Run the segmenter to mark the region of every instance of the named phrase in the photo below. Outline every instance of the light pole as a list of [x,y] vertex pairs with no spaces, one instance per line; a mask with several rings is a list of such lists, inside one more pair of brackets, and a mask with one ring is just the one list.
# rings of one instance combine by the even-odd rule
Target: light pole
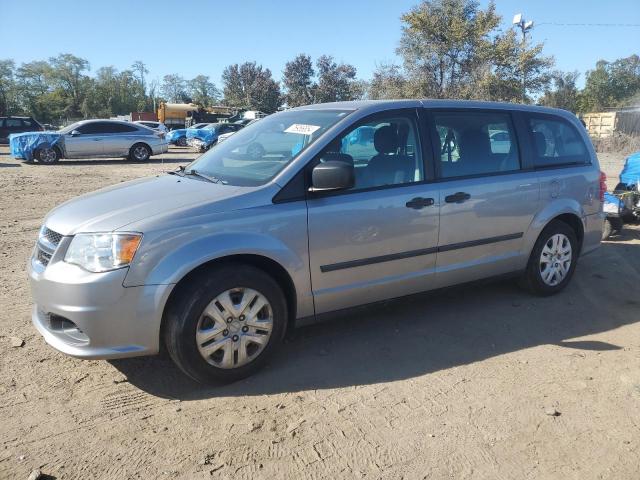
[[522,35],[522,40],[521,51],[522,49],[521,61],[522,65],[521,66],[522,96],[522,103],[526,103],[526,65],[524,57],[524,53],[526,49],[526,35],[528,31],[532,29],[534,25],[534,21],[525,21],[522,14],[520,13],[513,16],[513,25],[520,28]]

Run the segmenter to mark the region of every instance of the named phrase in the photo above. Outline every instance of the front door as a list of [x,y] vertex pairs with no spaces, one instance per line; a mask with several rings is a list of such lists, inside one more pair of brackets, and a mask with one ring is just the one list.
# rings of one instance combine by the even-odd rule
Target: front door
[[457,111],[432,111],[433,124],[432,133],[433,144],[439,144],[440,161],[435,164],[441,187],[440,225],[437,264],[438,286],[446,286],[509,272],[517,268],[522,252],[523,237],[539,207],[540,187],[535,172],[522,170],[518,145],[510,113],[502,111]]
[[66,134],[64,139],[65,147],[66,157],[71,158],[80,158],[96,156],[103,156],[103,151],[104,129],[101,122],[90,122],[80,126],[76,129],[74,134],[70,133]]
[[354,163],[356,174],[355,187],[345,191],[308,198],[308,229],[311,276],[316,314],[431,289],[434,283],[439,222],[439,193],[437,184],[426,182],[424,158],[430,150],[421,145],[416,110],[410,109],[389,112],[364,119],[328,146],[315,162],[336,160]]

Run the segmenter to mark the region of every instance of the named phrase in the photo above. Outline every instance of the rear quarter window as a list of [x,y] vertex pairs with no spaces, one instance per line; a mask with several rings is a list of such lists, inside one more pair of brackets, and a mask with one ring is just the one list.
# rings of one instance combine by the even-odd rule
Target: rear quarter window
[[582,164],[586,164],[590,161],[587,147],[577,129],[570,122],[562,117],[546,116],[528,116],[527,121],[528,133],[531,141],[534,166],[538,168]]

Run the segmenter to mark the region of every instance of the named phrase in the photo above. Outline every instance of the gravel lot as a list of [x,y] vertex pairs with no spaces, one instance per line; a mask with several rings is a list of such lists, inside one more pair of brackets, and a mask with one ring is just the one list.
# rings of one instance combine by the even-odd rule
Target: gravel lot
[[[478,285],[418,296],[339,316],[328,322],[298,329],[269,367],[253,378],[225,387],[204,387],[187,380],[163,357],[106,362],[73,360],[49,348],[30,325],[30,298],[25,266],[44,214],[62,201],[107,185],[176,168],[194,156],[177,149],[145,165],[120,160],[68,161],[52,167],[24,164],[9,158],[7,147],[0,147],[0,472],[0,479],[25,479],[35,467],[57,479],[343,478],[516,479],[532,478],[593,479],[637,479],[640,466],[640,228],[632,227],[581,260],[572,283],[561,295],[546,299],[526,295],[510,282]],[[622,158],[610,155],[601,159],[610,176],[618,176]],[[12,346],[14,336],[25,342],[23,346]]]

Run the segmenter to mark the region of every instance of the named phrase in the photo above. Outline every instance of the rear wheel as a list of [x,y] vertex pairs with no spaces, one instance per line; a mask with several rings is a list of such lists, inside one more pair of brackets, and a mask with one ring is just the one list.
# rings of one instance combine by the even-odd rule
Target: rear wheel
[[546,296],[554,294],[565,288],[574,273],[578,256],[578,241],[574,230],[567,224],[558,220],[554,220],[547,225],[538,238],[532,252],[525,272],[520,283],[528,290],[537,295]]
[[151,155],[151,151],[149,147],[144,144],[140,143],[132,146],[129,152],[129,159],[133,161],[141,162],[148,161]]
[[39,163],[46,164],[53,164],[58,162],[60,158],[59,152],[56,148],[52,147],[39,147],[34,153],[34,157]]
[[284,295],[277,282],[261,270],[245,265],[227,265],[196,278],[187,285],[180,287],[165,314],[164,340],[171,358],[187,375],[202,383],[234,381],[251,375],[265,364],[281,342],[287,326],[287,310]]

